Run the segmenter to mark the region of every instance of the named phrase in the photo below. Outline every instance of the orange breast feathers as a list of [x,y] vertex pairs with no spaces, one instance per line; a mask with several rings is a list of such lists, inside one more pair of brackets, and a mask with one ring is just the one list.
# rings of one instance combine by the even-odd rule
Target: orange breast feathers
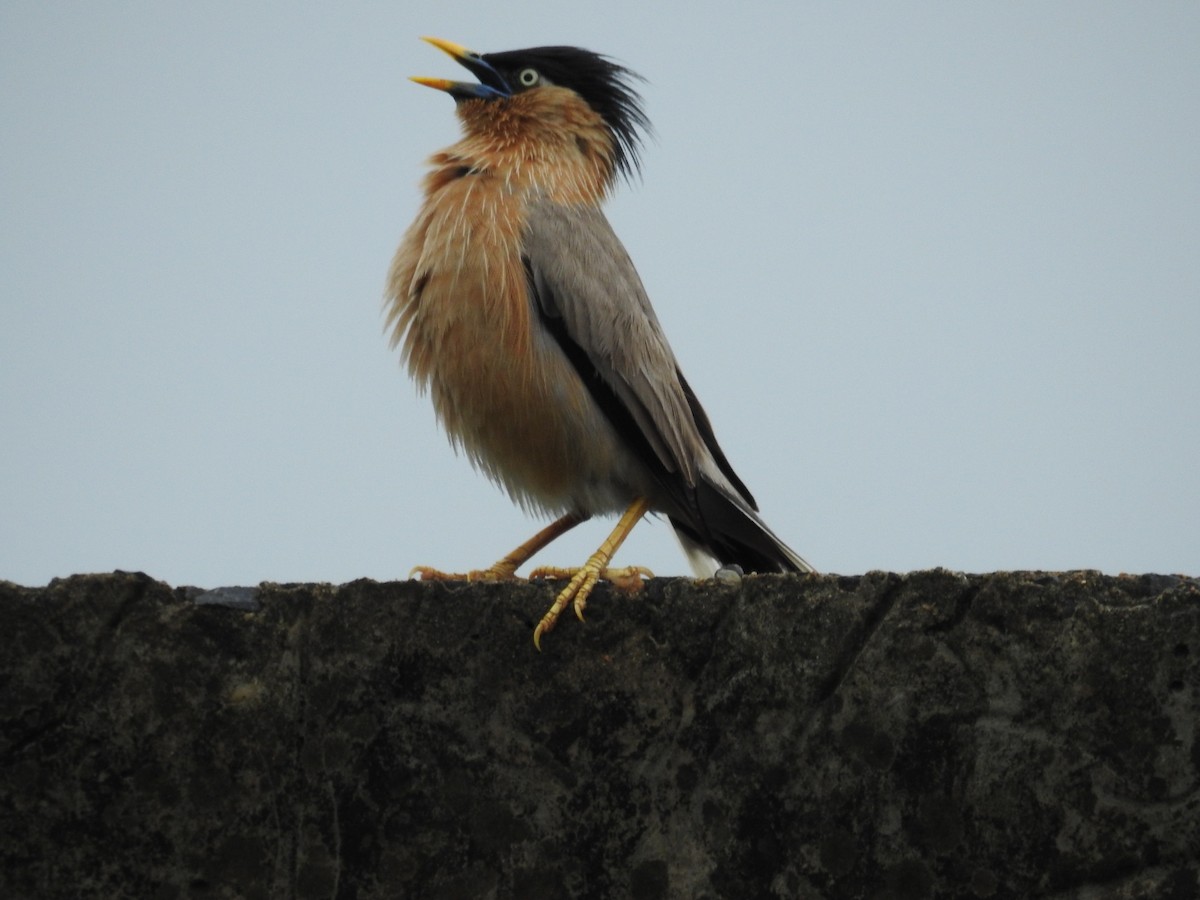
[[[429,390],[437,415],[456,446],[464,448],[474,463],[524,503],[555,509],[571,481],[578,476],[578,439],[601,427],[582,383],[536,325],[520,248],[527,204],[534,196],[566,203],[600,203],[611,177],[611,144],[598,118],[570,92],[559,90],[556,111],[561,128],[548,128],[546,109],[533,116],[517,102],[533,95],[519,95],[507,103],[464,102],[458,106],[467,133],[463,140],[432,158],[433,169],[425,179],[426,201],[397,251],[389,278],[387,315],[393,346],[399,344],[411,375],[422,390]],[[567,428],[542,429],[545,415],[555,415]]]
[[600,204],[613,179],[613,141],[599,116],[572,91],[550,87],[501,102],[465,101],[456,107],[465,132],[463,140],[431,157],[432,171],[426,176],[424,205],[402,240],[392,265],[387,296],[393,347],[401,343],[412,374],[421,384],[428,383],[433,361],[429,358],[449,328],[473,328],[523,355],[527,350],[530,323],[520,245],[527,201],[534,196],[566,204]]

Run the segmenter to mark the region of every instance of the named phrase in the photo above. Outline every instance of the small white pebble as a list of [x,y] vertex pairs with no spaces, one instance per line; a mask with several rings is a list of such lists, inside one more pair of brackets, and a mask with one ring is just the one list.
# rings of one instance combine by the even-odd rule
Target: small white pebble
[[718,569],[714,574],[714,579],[722,584],[735,585],[740,585],[744,573],[740,565],[735,564],[728,566],[724,566]]

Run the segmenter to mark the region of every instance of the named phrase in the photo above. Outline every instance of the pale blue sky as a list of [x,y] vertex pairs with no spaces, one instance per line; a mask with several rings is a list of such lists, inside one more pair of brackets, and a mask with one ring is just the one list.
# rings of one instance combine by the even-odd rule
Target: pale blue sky
[[[72,572],[139,569],[179,585],[404,577],[415,563],[454,568],[486,566],[539,527],[453,453],[383,337],[379,301],[392,252],[416,210],[424,159],[458,135],[450,99],[406,81],[407,75],[463,76],[449,59],[417,39],[431,33],[486,52],[568,42],[611,54],[646,77],[645,104],[656,128],[639,186],[623,187],[608,209],[727,453],[775,530],[822,571],[1046,568],[1200,573],[1200,5],[1193,3],[690,4],[686,16],[647,2],[426,8],[429,4],[162,3],[78,4],[6,1],[0,12],[0,577],[34,585]],[[689,571],[666,526],[658,523],[637,529],[617,559],[675,575]],[[541,555],[541,563],[582,563],[610,526],[592,522]]]

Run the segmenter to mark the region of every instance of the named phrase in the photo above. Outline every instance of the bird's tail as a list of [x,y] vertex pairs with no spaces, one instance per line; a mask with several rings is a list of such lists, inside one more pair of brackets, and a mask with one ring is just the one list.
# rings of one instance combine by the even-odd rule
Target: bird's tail
[[746,572],[815,572],[815,568],[777,537],[751,506],[702,479],[696,490],[696,507],[699,521],[693,523],[674,516],[669,519],[693,568],[700,577],[710,577],[718,566],[738,565]]

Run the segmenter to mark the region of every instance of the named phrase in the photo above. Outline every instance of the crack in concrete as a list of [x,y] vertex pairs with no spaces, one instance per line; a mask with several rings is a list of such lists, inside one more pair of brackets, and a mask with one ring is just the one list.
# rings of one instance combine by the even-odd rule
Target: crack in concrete
[[863,618],[861,624],[850,633],[830,672],[822,681],[815,692],[813,703],[802,724],[801,735],[808,737],[820,711],[826,708],[829,702],[838,691],[896,603],[899,595],[905,584],[905,577],[889,574],[892,583],[883,588],[882,593]]

